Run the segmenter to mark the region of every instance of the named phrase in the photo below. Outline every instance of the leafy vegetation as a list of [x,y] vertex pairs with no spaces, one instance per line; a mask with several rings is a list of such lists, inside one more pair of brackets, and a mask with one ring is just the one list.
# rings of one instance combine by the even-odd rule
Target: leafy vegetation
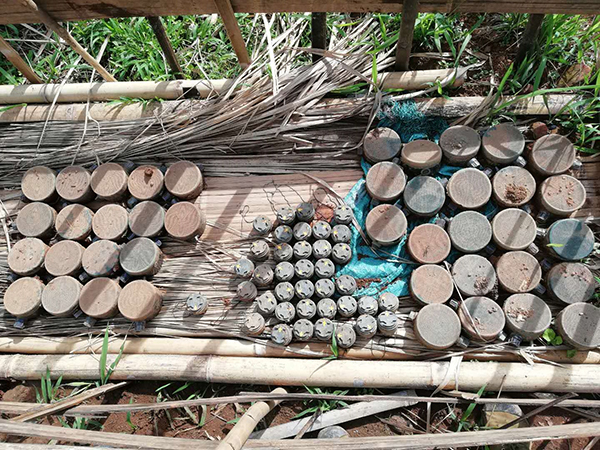
[[[346,407],[348,406],[346,402],[339,400],[309,400],[304,402],[306,408],[293,418],[296,419],[311,414],[322,413],[342,407]],[[305,387],[310,394],[329,394],[342,396],[348,394],[349,390],[336,390],[331,392],[317,387]]]

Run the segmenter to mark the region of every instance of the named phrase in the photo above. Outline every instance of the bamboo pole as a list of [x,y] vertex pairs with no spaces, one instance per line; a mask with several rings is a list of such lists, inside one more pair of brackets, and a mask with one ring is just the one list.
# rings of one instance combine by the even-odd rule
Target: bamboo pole
[[395,69],[399,71],[407,71],[409,67],[409,61],[412,48],[414,29],[419,10],[419,0],[403,0],[401,20],[401,24],[397,46],[396,56]]
[[162,49],[166,60],[173,74],[176,79],[183,79],[182,71],[183,72],[164,27],[162,24],[160,17],[152,16],[145,17],[149,22]]
[[31,68],[28,64],[8,42],[0,35],[0,52],[6,57],[8,61],[12,63],[27,80],[31,83],[41,84],[43,82]]
[[228,36],[239,61],[240,66],[244,69],[250,65],[250,58],[233,9],[230,0],[214,0],[217,10],[223,21]]

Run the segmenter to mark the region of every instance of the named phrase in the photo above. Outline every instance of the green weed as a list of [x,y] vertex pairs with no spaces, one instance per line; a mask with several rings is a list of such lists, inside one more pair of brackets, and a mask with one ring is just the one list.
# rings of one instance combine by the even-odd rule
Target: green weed
[[51,403],[59,400],[58,396],[58,392],[62,385],[62,375],[58,378],[55,384],[53,384],[50,374],[50,369],[47,367],[46,373],[41,377],[41,383],[40,391],[36,390],[36,401],[39,403]]
[[556,333],[553,329],[549,328],[544,331],[544,332],[542,336],[543,339],[548,343],[554,346],[557,346],[562,345],[563,341],[562,337]]
[[[317,412],[322,413],[342,407],[346,407],[348,406],[346,402],[339,400],[322,400],[310,401],[310,400],[303,403],[308,406],[308,407],[295,416],[293,419],[297,419],[306,415],[313,414]],[[313,388],[305,387],[310,394],[330,394],[343,396],[350,392],[347,390],[337,390],[332,392],[316,387]]]
[[121,345],[119,353],[113,362],[107,367],[108,348],[109,340],[109,328],[107,324],[103,340],[102,351],[99,362],[100,378],[99,385],[104,385],[108,383],[110,378],[112,374],[116,368],[123,354],[125,342],[125,339]]

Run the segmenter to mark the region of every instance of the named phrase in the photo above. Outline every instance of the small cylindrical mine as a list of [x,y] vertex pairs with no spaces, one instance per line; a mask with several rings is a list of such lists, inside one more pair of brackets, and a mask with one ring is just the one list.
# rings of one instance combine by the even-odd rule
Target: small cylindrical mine
[[316,240],[327,239],[331,236],[332,231],[332,227],[328,222],[321,220],[315,222],[312,226],[312,235]]
[[[288,261],[292,260],[293,256],[293,248],[287,243],[280,243],[275,245],[274,253],[274,257],[275,261],[279,262],[284,261]],[[311,251],[312,253],[312,246]]]
[[96,168],[91,175],[91,188],[98,198],[114,201],[124,198],[127,192],[128,175],[125,169],[120,165],[116,163],[105,163]]
[[234,271],[236,275],[242,278],[251,278],[253,274],[255,268],[254,263],[250,260],[243,257],[238,260],[234,266]]
[[16,274],[22,276],[29,276],[35,274],[43,267],[46,254],[49,248],[44,242],[36,238],[25,238],[15,243],[10,251],[8,255],[7,261],[9,269]]
[[449,272],[442,267],[437,265],[427,264],[418,267],[412,272],[409,285],[410,292],[413,299],[424,305],[431,304],[441,304],[447,302],[451,297],[454,290],[454,286],[452,278]]
[[561,174],[570,169],[574,162],[576,157],[576,153],[575,148],[568,138],[557,134],[550,134],[540,138],[535,141],[528,159],[531,166],[539,174],[545,176],[549,176]]
[[323,278],[316,281],[315,284],[315,291],[316,295],[320,298],[329,298],[333,296],[335,292],[335,283],[331,279],[327,279]]
[[266,264],[261,264],[255,267],[252,279],[257,286],[267,286],[273,282],[274,274],[273,269],[270,265]]
[[323,298],[317,302],[317,313],[319,317],[323,318],[334,319],[337,312],[337,305],[335,301],[330,298]]
[[357,335],[363,338],[369,339],[375,335],[377,331],[377,320],[373,316],[366,314],[361,314],[357,319],[355,325],[355,330]]
[[258,240],[251,243],[249,254],[250,258],[256,261],[263,261],[268,259],[270,251],[269,246],[267,242],[263,240]]
[[[289,282],[281,282],[276,285],[274,290],[274,294],[276,298],[279,302],[288,302],[292,300],[295,295],[295,291],[294,286]],[[313,284],[309,282],[311,285]]]
[[258,216],[252,221],[253,226],[253,230],[260,236],[264,236],[268,235],[271,231],[273,226],[271,219],[265,216]]
[[394,336],[399,324],[399,320],[396,314],[390,311],[384,311],[377,317],[377,321],[379,332],[384,335],[389,336]]
[[190,240],[202,236],[206,227],[206,216],[199,206],[190,202],[178,202],[169,207],[165,215],[164,221],[165,229],[170,236],[177,239]]
[[36,166],[27,170],[21,181],[21,189],[24,196],[29,200],[33,202],[52,202],[56,197],[56,172],[48,167],[42,166]]
[[335,330],[334,323],[329,319],[325,318],[321,318],[315,322],[314,329],[314,335],[318,340],[328,342],[332,340],[332,336]]
[[356,333],[353,327],[349,324],[342,324],[337,327],[335,332],[336,336],[336,340],[338,347],[347,349],[353,346],[356,341]]
[[314,301],[310,299],[303,299],[298,302],[296,308],[296,312],[298,317],[302,319],[312,319],[316,315],[317,311],[317,307]]
[[174,196],[183,199],[193,199],[199,196],[203,189],[203,177],[200,168],[195,164],[189,161],[180,161],[169,166],[164,175],[164,185],[168,192]]
[[276,305],[277,305],[277,301],[273,293],[269,291],[267,291],[256,298],[256,306],[259,313],[265,317],[269,317],[274,314]]
[[136,236],[145,237],[154,237],[161,233],[165,223],[165,211],[163,207],[157,203],[152,201],[144,201],[139,203],[130,211],[129,218],[129,228]]
[[402,194],[406,185],[406,176],[400,166],[392,162],[381,162],[371,167],[367,173],[365,186],[367,191],[371,197],[382,202],[395,202]]
[[417,139],[404,145],[401,152],[401,160],[404,165],[410,168],[422,172],[431,171],[440,164],[442,157],[442,151],[439,145],[432,141],[421,139]]
[[298,222],[293,228],[293,236],[296,240],[301,241],[307,240],[311,238],[312,232],[312,228],[310,224],[306,222]]
[[337,304],[337,310],[342,317],[348,318],[353,316],[357,312],[358,306],[358,302],[354,297],[350,296],[343,296],[338,299]]
[[288,206],[281,206],[276,211],[276,217],[279,224],[286,225],[292,225],[295,221],[295,211],[292,207]]
[[448,196],[459,208],[466,209],[478,209],[484,206],[490,200],[492,192],[492,186],[488,177],[483,171],[473,168],[464,168],[453,174],[448,182],[447,187]]
[[290,281],[294,276],[295,271],[294,270],[294,265],[287,261],[282,261],[276,265],[274,273],[275,277],[278,281]]
[[413,324],[415,335],[417,338],[425,347],[436,350],[440,350],[448,348],[452,346],[458,341],[461,331],[461,322],[456,313],[448,306],[441,304],[429,304],[419,311]]
[[398,297],[390,292],[384,292],[379,295],[378,301],[379,311],[385,311],[396,312],[399,307],[399,301]]
[[199,316],[205,314],[209,307],[209,300],[203,295],[199,293],[192,293],[187,297],[186,302],[186,312],[191,315],[195,315]]
[[304,240],[295,243],[293,247],[293,253],[295,258],[300,260],[310,258],[312,254],[313,250],[312,245]]
[[399,135],[393,130],[389,128],[381,127],[370,130],[363,141],[363,155],[366,160],[372,163],[377,163],[383,161],[389,161],[396,157],[400,151],[402,144]]
[[529,342],[536,339],[542,335],[546,329],[550,327],[552,316],[550,309],[542,299],[532,294],[525,293],[523,294],[515,294],[506,299],[503,306],[507,326],[510,330]]
[[426,176],[418,176],[411,179],[406,186],[403,194],[404,204],[409,211],[418,216],[425,217],[430,217],[435,215],[443,207],[445,200],[445,191],[441,182],[432,177]]
[[357,283],[355,278],[349,275],[340,275],[335,281],[336,290],[340,295],[345,296],[354,294],[357,288]]
[[160,268],[162,260],[162,253],[156,244],[151,240],[144,237],[140,237],[132,240],[122,247],[119,257],[120,266],[125,272],[132,276],[147,276],[156,274]]
[[86,273],[92,277],[104,277],[109,276],[115,273],[119,270],[119,264],[120,246],[113,241],[105,240],[98,240],[89,245],[84,251],[82,259],[82,266]]
[[583,206],[586,200],[586,190],[582,183],[574,177],[565,174],[548,177],[540,186],[540,202],[543,208],[550,213],[556,216],[563,217],[569,216]]
[[293,332],[292,328],[288,325],[283,323],[284,324],[279,324],[274,326],[271,332],[271,340],[278,345],[282,345],[286,346],[290,344],[293,338]]
[[77,274],[80,270],[82,266],[82,261],[83,255],[86,249],[78,242],[70,240],[64,240],[53,244],[48,250],[46,254],[44,263],[46,271],[51,275],[56,277],[65,276],[72,276]]
[[341,265],[347,264],[351,260],[352,256],[352,250],[349,244],[345,243],[338,243],[333,246],[331,253],[331,256],[334,262]]
[[542,275],[542,270],[536,258],[529,253],[522,251],[514,251],[503,254],[498,260],[496,264],[496,271],[498,280],[500,287],[510,293],[524,293],[532,291],[540,283]]
[[500,334],[504,328],[506,322],[504,313],[500,306],[490,298],[482,296],[477,296],[468,298],[461,303],[458,312],[462,327],[472,340],[479,342],[487,342],[495,340]]
[[275,315],[276,319],[280,321],[285,323],[289,323],[293,321],[296,313],[295,308],[292,303],[288,302],[277,303],[275,310]]
[[570,261],[578,261],[589,256],[593,249],[595,240],[594,235],[589,226],[582,221],[575,219],[562,219],[555,222],[550,226],[546,235],[546,245],[553,254],[561,260]]
[[164,181],[163,173],[156,167],[151,165],[142,165],[133,170],[128,177],[128,188],[131,195],[138,200],[143,201],[150,200],[157,197],[163,189]]
[[67,317],[71,315],[78,306],[80,294],[83,286],[78,280],[70,276],[60,276],[51,280],[45,287],[42,294],[42,305],[45,311],[54,316],[61,317]]
[[281,225],[276,227],[273,233],[274,240],[279,243],[287,243],[291,242],[294,237],[293,231],[291,227],[287,225]]
[[149,320],[153,318],[160,312],[162,305],[162,295],[159,289],[149,282],[144,280],[134,280],[126,285],[120,293],[118,301],[118,307],[121,314],[126,318],[134,322],[141,322]]
[[365,223],[365,228],[368,235],[375,244],[382,246],[389,246],[399,243],[402,238],[405,234],[407,229],[407,219],[403,212],[395,205],[378,205],[368,213]]
[[94,233],[98,238],[116,241],[123,239],[127,235],[129,220],[129,212],[123,207],[116,204],[108,204],[97,210],[92,220],[92,229]]
[[448,234],[453,246],[458,250],[464,253],[475,253],[480,251],[488,245],[492,238],[492,227],[487,217],[480,213],[475,211],[463,211],[452,218],[448,226]]
[[243,327],[243,330],[245,334],[252,336],[257,336],[263,333],[265,326],[265,318],[261,314],[257,313],[251,313],[245,316]]
[[301,341],[307,341],[312,338],[314,332],[314,328],[313,323],[306,319],[299,319],[294,323],[293,330],[293,335],[296,340]]
[[452,268],[452,276],[459,291],[466,296],[484,296],[492,292],[496,284],[497,278],[494,268],[488,260],[478,255],[466,255],[459,258],[454,264]]
[[335,273],[335,265],[329,258],[323,258],[316,261],[314,265],[315,271],[315,275],[319,278],[332,278]]
[[346,204],[341,205],[336,207],[334,211],[334,220],[337,224],[346,225],[350,224],[353,220],[354,216],[352,209]]
[[39,309],[42,303],[42,297],[44,288],[44,284],[37,278],[29,277],[25,277],[17,280],[8,287],[5,292],[3,301],[4,307],[8,313],[18,318],[28,318],[34,316]]
[[479,133],[471,127],[460,125],[456,125],[445,130],[440,137],[439,142],[443,155],[450,164],[457,165],[463,165],[476,156],[481,146],[481,139]]
[[495,200],[502,206],[508,208],[521,206],[529,202],[533,197],[536,191],[536,182],[532,174],[527,170],[521,167],[515,166],[509,166],[501,169],[495,174],[492,180],[493,195]]
[[414,228],[408,237],[407,248],[409,253],[413,259],[422,264],[436,264],[442,262],[449,254],[451,247],[451,242],[449,236],[443,228],[434,224],[423,224]]
[[91,187],[91,173],[86,169],[80,166],[68,166],[59,172],[56,178],[56,190],[59,196],[68,202],[75,203],[84,203],[93,199],[95,195]]
[[492,163],[496,164],[505,165],[515,161],[523,153],[525,146],[525,140],[521,132],[513,124],[503,123],[489,128],[484,134],[482,138],[482,152],[485,158]]
[[358,304],[358,310],[357,308],[359,314],[365,314],[374,316],[377,314],[379,305],[377,301],[374,297],[370,296],[364,296],[359,299]]
[[237,287],[236,292],[237,297],[240,301],[251,302],[257,297],[258,293],[256,285],[251,281],[244,281],[239,283]]
[[512,251],[517,250],[523,250],[533,243],[536,237],[537,228],[533,217],[523,210],[516,208],[511,208],[500,211],[492,221],[492,231],[494,240],[498,246],[506,250]]
[[88,208],[79,204],[72,204],[62,208],[57,215],[55,225],[57,233],[62,239],[81,240],[85,240],[90,234],[92,230],[92,224],[94,213]]
[[57,214],[55,210],[47,204],[39,202],[35,202],[26,205],[19,211],[16,220],[17,229],[20,234],[26,237],[42,238],[50,236],[53,232]]
[[295,213],[297,220],[304,222],[310,222],[313,220],[315,213],[315,209],[311,202],[304,202],[299,204],[296,208]]
[[295,294],[299,299],[303,299],[310,298],[314,295],[315,291],[315,285],[311,281],[306,279],[303,279],[296,282],[294,289]]
[[568,304],[579,302],[585,302],[589,300],[593,297],[597,284],[593,274],[587,266],[581,263],[573,263],[565,262],[554,265],[549,271],[546,277],[546,283],[549,295],[560,302]]
[[83,313],[90,317],[97,319],[103,319],[112,317],[118,312],[118,301],[121,290],[122,290],[117,280],[109,278],[102,277],[93,279],[83,286],[79,299],[79,306]]
[[590,350],[594,349],[600,345],[600,328],[598,325],[600,322],[600,308],[588,303],[573,303],[562,310],[557,316],[555,322],[560,335],[566,343],[580,350]]
[[309,279],[313,277],[314,271],[314,265],[310,260],[306,259],[301,259],[296,262],[294,268],[295,273],[298,278],[305,279]]
[[346,225],[340,224],[334,226],[332,230],[331,239],[334,243],[350,243],[352,235],[350,228]]
[[330,242],[326,240],[322,239],[314,242],[313,245],[313,255],[316,259],[327,258],[332,254],[332,247]]

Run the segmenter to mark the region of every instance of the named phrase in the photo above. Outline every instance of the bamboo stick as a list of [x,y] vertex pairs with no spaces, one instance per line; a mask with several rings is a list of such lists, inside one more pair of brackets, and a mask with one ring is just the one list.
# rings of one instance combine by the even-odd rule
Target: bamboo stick
[[0,52],[6,57],[8,61],[12,63],[30,83],[34,83],[39,84],[43,82],[37,75],[30,67],[29,65],[8,42],[0,35]]
[[251,61],[242,35],[232,6],[230,0],[214,0],[217,10],[223,21],[228,36],[239,61],[240,66],[244,69],[248,67]]
[[174,78],[179,79],[183,79],[182,70],[165,29],[161,21],[160,17],[152,16],[148,16],[147,18],[163,51],[166,60],[173,74]]

